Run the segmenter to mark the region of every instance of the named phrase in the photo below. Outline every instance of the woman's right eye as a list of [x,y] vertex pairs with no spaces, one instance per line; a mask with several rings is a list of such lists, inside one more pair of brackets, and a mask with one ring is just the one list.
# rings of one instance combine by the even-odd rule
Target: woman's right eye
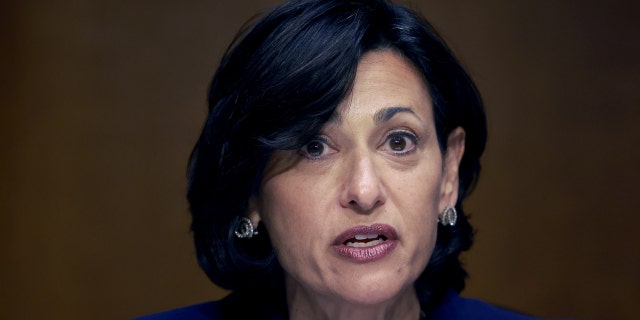
[[320,139],[315,139],[308,143],[300,149],[302,155],[310,159],[318,159],[330,153],[331,147],[324,141]]

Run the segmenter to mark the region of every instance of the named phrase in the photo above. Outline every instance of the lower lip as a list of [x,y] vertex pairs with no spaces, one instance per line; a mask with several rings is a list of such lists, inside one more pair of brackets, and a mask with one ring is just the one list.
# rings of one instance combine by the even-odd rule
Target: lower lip
[[358,263],[363,263],[375,261],[380,259],[384,257],[393,251],[397,245],[397,240],[388,240],[374,246],[368,247],[352,247],[342,244],[333,246],[334,250],[341,256]]

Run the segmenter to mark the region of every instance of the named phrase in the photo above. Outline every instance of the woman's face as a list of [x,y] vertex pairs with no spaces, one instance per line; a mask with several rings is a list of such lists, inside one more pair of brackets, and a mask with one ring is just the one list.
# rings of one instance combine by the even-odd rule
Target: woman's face
[[437,216],[445,207],[457,203],[458,165],[464,149],[464,132],[457,128],[448,138],[448,147],[444,157],[439,148],[432,112],[431,99],[423,79],[410,63],[391,51],[375,51],[365,55],[359,64],[352,93],[339,106],[336,114],[324,127],[314,141],[297,151],[277,151],[268,165],[259,195],[251,200],[249,216],[254,223],[264,222],[280,262],[287,275],[287,290],[325,298],[361,304],[374,304],[392,300],[407,293],[413,294],[413,283],[424,269],[432,253],[436,240]]

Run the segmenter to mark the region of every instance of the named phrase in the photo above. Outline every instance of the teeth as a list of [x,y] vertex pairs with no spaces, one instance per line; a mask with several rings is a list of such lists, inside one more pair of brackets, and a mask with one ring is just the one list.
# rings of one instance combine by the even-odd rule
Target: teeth
[[347,241],[346,246],[355,247],[365,247],[374,246],[378,244],[383,242],[385,240],[380,239],[376,239],[376,240],[365,242],[348,242]]
[[358,240],[374,239],[378,238],[378,234],[369,234],[367,235],[357,235],[356,234],[355,239]]

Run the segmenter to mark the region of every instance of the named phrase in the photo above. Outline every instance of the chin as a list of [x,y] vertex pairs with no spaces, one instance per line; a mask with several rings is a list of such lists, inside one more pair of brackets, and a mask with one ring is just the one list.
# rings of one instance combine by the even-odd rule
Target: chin
[[364,305],[375,305],[384,303],[414,292],[413,281],[402,281],[389,275],[379,277],[367,277],[363,276],[355,281],[346,281],[342,282],[340,288],[334,292],[343,300],[353,304]]

